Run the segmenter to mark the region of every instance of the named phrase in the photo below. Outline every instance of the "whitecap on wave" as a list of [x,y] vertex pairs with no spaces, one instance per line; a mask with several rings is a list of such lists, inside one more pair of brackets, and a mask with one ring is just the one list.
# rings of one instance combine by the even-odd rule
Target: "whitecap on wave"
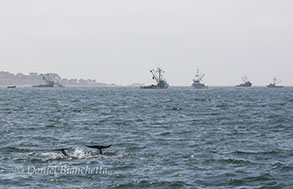
[[[107,159],[118,158],[122,158],[123,156],[123,154],[119,154],[111,153],[108,152],[103,154],[98,154],[98,151],[97,153],[93,152],[84,151],[84,150],[79,148],[75,148],[73,152],[70,152],[73,150],[69,150],[69,152],[68,152],[70,156],[68,157],[64,156],[62,153],[54,152],[50,152],[42,153],[41,156],[45,156],[50,158],[51,159],[70,159],[74,158],[78,159],[89,158],[102,158]],[[125,155],[130,155],[126,153]]]

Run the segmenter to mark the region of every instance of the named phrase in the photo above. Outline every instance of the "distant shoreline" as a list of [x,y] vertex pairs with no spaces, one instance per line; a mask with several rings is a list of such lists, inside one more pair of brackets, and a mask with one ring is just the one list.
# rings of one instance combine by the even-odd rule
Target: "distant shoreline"
[[[0,71],[0,86],[16,85],[17,86],[27,86],[40,85],[45,83],[45,80],[44,82],[40,73],[30,73],[27,75],[20,73],[15,74],[8,72],[4,71]],[[115,84],[108,84],[95,81],[97,80],[91,79],[71,79],[63,78],[56,73],[46,73],[52,80],[60,82],[62,85],[67,86],[115,86]]]

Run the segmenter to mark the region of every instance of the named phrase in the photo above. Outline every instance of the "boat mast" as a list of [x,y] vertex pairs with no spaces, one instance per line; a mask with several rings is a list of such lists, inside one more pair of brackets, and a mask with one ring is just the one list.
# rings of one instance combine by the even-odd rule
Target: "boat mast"
[[48,84],[51,85],[55,83],[49,79],[49,74],[45,74],[48,76],[46,76],[43,74],[41,74],[42,79]]
[[196,72],[195,79],[193,80],[200,82],[205,75],[206,74],[200,74],[199,69],[197,69],[197,74]]
[[158,81],[158,79],[154,70],[153,69],[149,71],[151,72],[153,76],[152,79],[156,80],[157,83]]
[[161,68],[159,68],[155,71],[154,69],[150,70],[151,74],[152,72],[153,78],[157,83],[161,83],[160,82],[162,79],[162,74],[163,72]]
[[50,74],[49,73],[47,74],[40,74],[42,78],[42,80],[46,82],[48,85],[52,85],[52,86],[56,85],[61,86],[60,80],[58,80],[55,78],[54,80],[50,78]]
[[157,70],[158,76],[158,80],[161,81],[161,71],[162,71],[159,67]]
[[246,75],[245,75],[241,77],[244,83],[249,82],[249,80]]
[[274,81],[274,85],[278,84],[282,81],[280,80],[279,82],[275,76],[273,80]]

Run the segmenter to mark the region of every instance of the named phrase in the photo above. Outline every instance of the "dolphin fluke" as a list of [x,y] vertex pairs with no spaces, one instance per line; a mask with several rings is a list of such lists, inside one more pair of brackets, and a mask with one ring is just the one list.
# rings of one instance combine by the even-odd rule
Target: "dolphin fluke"
[[62,148],[52,150],[54,151],[61,151],[64,156],[70,156],[67,152],[67,150],[71,149],[73,147],[69,147],[67,148]]
[[95,145],[85,145],[90,148],[94,148],[99,150],[100,154],[104,154],[102,153],[102,149],[109,148],[113,145],[112,144],[107,146]]

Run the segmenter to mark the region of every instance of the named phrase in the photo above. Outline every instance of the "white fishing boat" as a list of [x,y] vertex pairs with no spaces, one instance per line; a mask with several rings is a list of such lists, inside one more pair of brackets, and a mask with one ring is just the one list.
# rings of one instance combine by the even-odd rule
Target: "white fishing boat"
[[276,77],[274,77],[273,81],[274,82],[266,86],[269,88],[284,88],[284,86],[276,85],[278,84],[282,81],[278,81]]
[[208,87],[206,86],[204,85],[206,84],[201,83],[202,79],[205,75],[205,74],[200,73],[198,69],[197,68],[197,72],[193,80],[192,87],[196,89],[203,89]]

